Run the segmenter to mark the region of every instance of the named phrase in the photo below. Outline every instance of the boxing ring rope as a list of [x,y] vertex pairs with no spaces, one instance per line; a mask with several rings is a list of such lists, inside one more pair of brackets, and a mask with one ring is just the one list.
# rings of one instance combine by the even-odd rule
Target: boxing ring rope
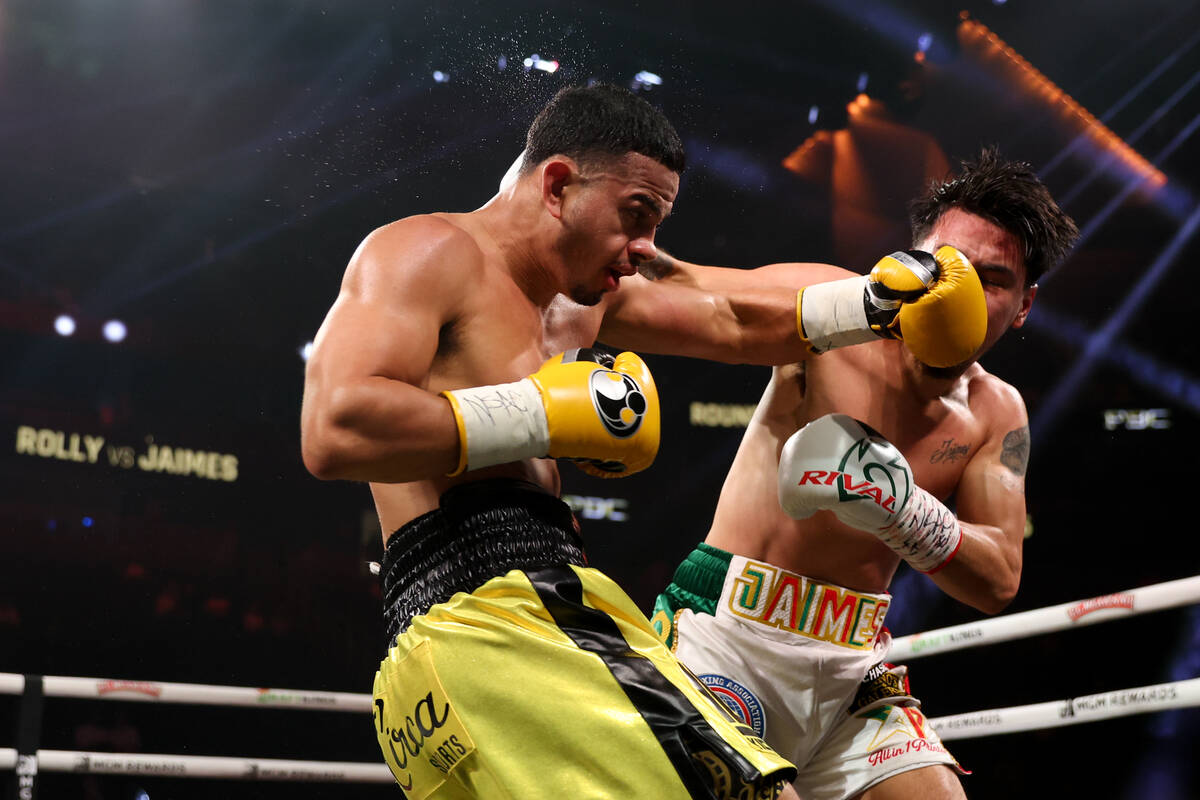
[[[392,783],[392,775],[383,763],[298,761],[277,759],[72,751],[37,749],[36,760],[11,748],[0,748],[0,770],[17,769],[19,775],[35,775],[39,771],[197,778],[326,782]],[[896,661],[1060,630],[1200,602],[1200,575],[1117,593],[897,638],[891,655]],[[1200,677],[1029,705],[979,711],[930,719],[929,723],[946,740],[1049,728],[1170,709],[1200,706]],[[43,676],[39,688],[42,696],[223,706],[262,707],[368,713],[372,710],[372,697],[366,694],[53,676]],[[21,695],[32,687],[26,675],[0,672],[0,694]]]
[[1111,620],[1133,615],[1200,602],[1200,576],[1194,576],[1112,594],[920,633],[896,638],[889,656],[890,660],[905,661],[933,654],[1042,634]]
[[[91,752],[38,749],[37,754],[38,772],[68,772],[80,774],[115,774],[181,778],[202,778],[344,783],[394,783],[394,778],[385,763],[299,761],[295,760],[129,753]],[[18,759],[17,750],[10,748],[0,748],[0,769],[14,769]]]

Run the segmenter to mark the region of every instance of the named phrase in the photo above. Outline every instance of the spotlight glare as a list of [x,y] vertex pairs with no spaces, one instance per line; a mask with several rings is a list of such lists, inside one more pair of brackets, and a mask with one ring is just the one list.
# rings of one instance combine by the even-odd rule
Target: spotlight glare
[[72,335],[76,329],[76,324],[74,319],[67,315],[59,315],[54,322],[54,327],[57,333],[64,337]]
[[84,516],[81,521],[82,526],[86,528],[91,528],[94,524],[94,519],[89,516]]
[[314,345],[313,341],[308,341],[299,350],[300,356],[304,362],[308,361],[311,355]]
[[434,81],[438,83],[447,83],[450,78],[449,74],[444,72],[440,70],[435,70],[432,75]]
[[544,60],[536,53],[524,60],[524,66],[527,71],[534,69],[540,70],[549,73],[554,73],[560,66],[558,60]]
[[863,72],[859,74],[856,85],[857,90],[860,94],[866,91],[869,80],[869,76],[867,72]]
[[126,326],[119,320],[114,319],[106,322],[103,327],[103,336],[109,341],[115,343],[123,341],[125,339],[127,332]]
[[927,52],[932,43],[932,35],[929,33],[922,33],[918,39],[918,51],[922,53]]
[[808,115],[808,120],[809,124],[815,124],[819,117],[819,107],[816,105],[812,105],[809,110]]
[[658,75],[643,69],[634,76],[634,81],[641,86],[645,87],[662,85],[662,78]]
[[497,61],[497,65],[498,69],[502,71],[506,69],[508,64],[507,59],[505,55],[500,55]]

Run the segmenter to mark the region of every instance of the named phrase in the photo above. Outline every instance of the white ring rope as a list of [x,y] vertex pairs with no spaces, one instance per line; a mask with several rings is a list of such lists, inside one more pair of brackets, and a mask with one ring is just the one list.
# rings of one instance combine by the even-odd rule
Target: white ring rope
[[[149,702],[158,702],[227,706],[272,707],[313,710],[346,711],[370,713],[372,709],[371,695],[354,693],[262,688],[57,676],[43,676],[43,692],[45,696]],[[24,675],[0,672],[0,694],[20,694],[24,689]]]
[[1116,593],[971,623],[948,627],[896,638],[888,655],[889,660],[906,661],[932,654],[989,644],[1117,619],[1153,611],[1200,602],[1200,575]]
[[944,740],[968,738],[997,734],[1051,728],[1149,712],[1200,705],[1200,678],[1108,692],[1043,703],[973,712],[930,719],[929,723]]
[[[1200,602],[1200,575],[1109,595],[896,638],[889,657],[900,660],[1013,639]],[[228,757],[38,750],[35,771],[144,775],[259,780],[390,783],[394,780],[386,765],[374,763],[301,761]],[[946,740],[1058,727],[1129,715],[1200,705],[1200,678],[1113,691],[1038,704],[979,711],[930,719],[929,724]],[[55,676],[43,676],[44,696],[228,706],[266,707],[370,713],[373,697],[366,694]],[[25,688],[25,675],[0,672],[0,694],[21,694]],[[19,761],[16,749],[0,748],[0,770],[14,769]]]
[[[394,783],[394,778],[385,763],[299,761],[294,760],[128,753],[87,752],[42,749],[37,751],[37,771],[101,774],[151,775],[156,777],[325,782]],[[10,748],[0,748],[0,769],[13,769],[17,761],[17,751]]]

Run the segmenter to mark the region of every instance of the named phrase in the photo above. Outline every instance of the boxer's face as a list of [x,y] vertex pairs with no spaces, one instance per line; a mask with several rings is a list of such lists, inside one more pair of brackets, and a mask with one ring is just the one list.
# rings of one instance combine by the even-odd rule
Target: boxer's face
[[1015,235],[983,218],[956,208],[951,208],[940,217],[926,239],[916,245],[918,249],[933,253],[942,245],[950,245],[966,255],[978,273],[985,293],[988,322],[984,343],[971,360],[977,359],[993,346],[1009,328],[1020,328],[1025,322],[1036,292],[1036,286],[1025,288],[1026,269],[1021,244]]
[[578,190],[563,208],[563,249],[570,277],[570,295],[578,304],[595,305],[605,292],[617,290],[619,279],[634,274],[639,264],[657,257],[654,240],[657,228],[670,212],[679,187],[679,175],[656,161],[640,154],[630,153],[623,157],[580,168]]

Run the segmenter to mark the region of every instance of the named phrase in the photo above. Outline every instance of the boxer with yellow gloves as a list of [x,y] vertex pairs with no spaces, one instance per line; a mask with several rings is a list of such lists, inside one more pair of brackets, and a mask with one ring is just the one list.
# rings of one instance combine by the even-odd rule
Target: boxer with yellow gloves
[[[368,481],[385,538],[381,575],[388,651],[376,674],[373,724],[383,757],[409,800],[465,798],[773,798],[790,792],[791,765],[725,711],[660,642],[646,617],[614,582],[586,563],[579,526],[559,494],[559,457],[595,474],[618,477],[649,468],[659,447],[658,399],[649,370],[632,351],[609,359],[589,349],[599,339],[619,350],[639,349],[623,331],[640,331],[668,353],[778,364],[805,351],[795,326],[795,286],[763,292],[754,276],[744,272],[720,293],[681,285],[665,289],[634,273],[655,259],[654,232],[674,203],[683,164],[682,143],[663,115],[629,90],[602,85],[564,90],[533,121],[522,156],[493,198],[475,212],[410,216],[372,232],[355,252],[307,362],[301,436],[304,463],[317,478]],[[638,298],[624,311],[616,296]]]
[[912,250],[885,256],[866,277],[828,271],[825,281],[813,284],[811,264],[767,268],[776,282],[803,285],[797,309],[799,332],[815,355],[774,370],[724,483],[707,538],[685,559],[656,603],[653,624],[681,661],[711,687],[738,700],[730,709],[799,769],[794,787],[805,800],[962,798],[958,764],[927,723],[909,685],[906,667],[887,663],[890,640],[885,624],[893,578],[902,560],[928,576],[944,593],[985,613],[997,613],[1011,601],[1020,581],[1025,520],[1024,481],[1029,445],[1026,409],[1018,392],[976,362],[1007,331],[1025,324],[1041,274],[1064,258],[1078,232],[1029,167],[984,151],[954,179],[934,185],[912,205]]
[[[472,212],[417,215],[371,232],[354,254],[307,362],[300,434],[305,465],[316,477],[369,482],[385,540],[381,571],[387,650],[375,678],[374,725],[381,752],[408,798],[541,797],[766,798],[792,795],[793,767],[747,726],[731,717],[662,644],[649,621],[611,580],[586,564],[580,531],[569,507],[559,499],[559,457],[610,478],[650,468],[659,445],[658,400],[650,372],[633,351],[668,353],[736,363],[784,364],[813,355],[797,325],[836,301],[808,298],[799,314],[797,288],[847,272],[825,265],[805,265],[797,280],[780,281],[775,269],[663,268],[654,240],[657,227],[672,210],[684,161],[681,140],[662,114],[628,90],[602,85],[562,90],[532,122],[522,155],[491,200]],[[879,268],[872,291],[884,301],[871,337],[901,335],[912,345],[921,331],[950,350],[976,348],[972,332],[948,323],[980,311],[946,271],[916,287],[904,271]],[[610,360],[590,348],[598,341],[624,352]],[[849,347],[818,357],[834,360]],[[931,311],[909,317],[923,303]]]
[[589,348],[580,348],[555,356],[529,377],[514,383],[441,392],[451,403],[461,444],[459,462],[452,476],[470,470],[537,457],[576,458],[583,470],[600,477],[618,477],[641,471],[652,464],[660,442],[659,399],[649,369],[635,353],[624,352],[615,357]]

